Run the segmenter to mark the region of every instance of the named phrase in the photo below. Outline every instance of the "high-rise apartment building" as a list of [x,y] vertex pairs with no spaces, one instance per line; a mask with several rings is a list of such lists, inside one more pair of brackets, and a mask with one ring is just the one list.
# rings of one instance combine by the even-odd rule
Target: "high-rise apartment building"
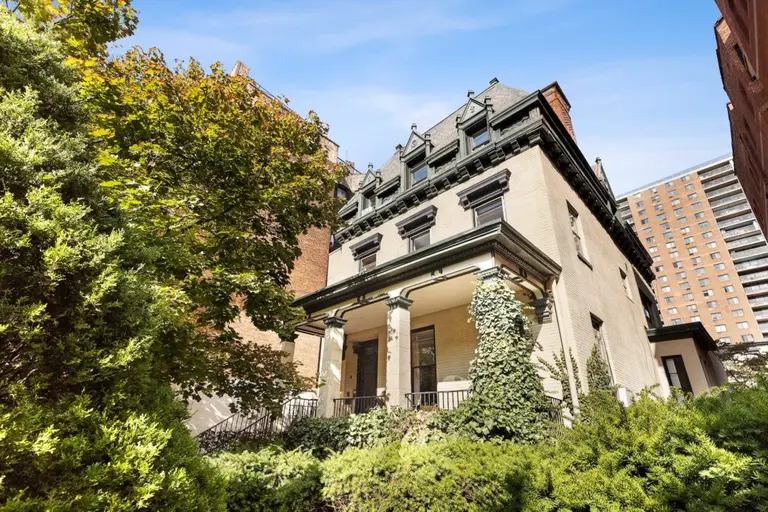
[[758,221],[764,231],[768,229],[768,115],[768,92],[762,83],[762,71],[768,64],[768,2],[764,0],[715,0],[723,16],[715,25],[715,35],[719,68],[724,88],[729,98],[728,113],[731,127],[733,154],[737,173]]
[[768,246],[735,172],[732,155],[725,155],[627,193],[617,200],[621,217],[630,224],[653,259],[653,268],[656,275],[654,287],[665,325],[701,321],[714,339],[734,342],[752,342],[768,337]]

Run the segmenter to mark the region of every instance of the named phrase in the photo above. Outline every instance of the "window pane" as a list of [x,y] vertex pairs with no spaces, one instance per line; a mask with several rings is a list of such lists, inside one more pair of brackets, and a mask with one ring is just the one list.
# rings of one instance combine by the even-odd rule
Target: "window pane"
[[424,392],[437,391],[437,387],[434,328],[425,329],[411,332],[412,366],[412,387],[413,392]]
[[427,178],[428,165],[424,163],[411,171],[411,184],[415,184]]
[[489,134],[486,128],[484,128],[479,131],[474,133],[472,136],[472,149],[476,148],[489,140]]
[[366,271],[375,268],[376,264],[376,254],[372,254],[361,259],[360,264],[361,271]]
[[503,210],[501,197],[475,208],[476,216],[476,223],[478,227],[495,221],[503,219]]
[[421,249],[430,245],[430,232],[427,230],[422,233],[415,235],[411,238],[411,250],[414,251]]

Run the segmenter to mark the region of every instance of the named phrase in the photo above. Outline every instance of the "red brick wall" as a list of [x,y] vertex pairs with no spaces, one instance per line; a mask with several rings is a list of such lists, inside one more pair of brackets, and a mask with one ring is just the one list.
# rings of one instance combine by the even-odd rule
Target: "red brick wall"
[[543,90],[542,93],[575,142],[576,139],[570,114],[570,105],[562,90],[556,82],[555,82]]

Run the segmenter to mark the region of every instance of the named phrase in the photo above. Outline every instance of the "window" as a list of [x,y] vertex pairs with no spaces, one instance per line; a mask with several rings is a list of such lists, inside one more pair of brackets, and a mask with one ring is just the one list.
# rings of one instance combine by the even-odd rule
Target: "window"
[[364,257],[360,259],[360,272],[364,272],[372,270],[376,267],[376,253],[369,255]]
[[685,227],[681,228],[681,234],[686,234],[690,233],[691,228],[689,227]]
[[673,263],[673,267],[676,268],[683,268],[683,265],[681,261],[676,261],[674,262]]
[[675,258],[679,257],[679,253],[677,251],[673,251],[669,253],[669,257],[671,258]]
[[703,221],[698,224],[699,228],[704,229],[708,228],[709,224],[708,225],[708,221]]
[[694,299],[693,294],[691,293],[687,293],[683,295],[684,300],[691,301]]
[[714,269],[717,270],[724,270],[725,268],[725,264],[723,263],[718,263],[714,265]]
[[664,293],[670,293],[671,291],[671,287],[669,286],[665,286],[661,288],[661,291]]
[[720,325],[715,325],[715,329],[717,333],[722,333],[727,331],[727,329],[726,325],[722,324],[718,324]]
[[674,233],[670,231],[669,231],[665,233],[664,234],[664,238],[670,240],[674,238]]
[[754,336],[750,334],[746,334],[748,335],[743,335],[741,336],[742,342],[754,342]]
[[[705,297],[710,297],[714,295],[714,293],[712,289],[707,289],[702,292]],[[709,306],[712,307],[716,307],[717,303],[716,301],[711,301],[716,305],[714,306]],[[708,305],[710,304],[709,302]]]
[[714,321],[721,320],[723,317],[722,313],[718,312],[714,312],[716,313],[712,313],[711,316],[712,321]]
[[658,211],[662,211],[663,209],[663,205],[661,204],[658,204],[654,205],[654,210]]
[[733,310],[732,313],[734,317],[743,317],[745,314],[743,309],[735,309],[737,310]]
[[674,210],[674,215],[678,217],[682,215],[684,211],[683,208],[678,208]]
[[721,255],[719,252],[715,252],[710,254],[711,259],[716,260],[721,259]]
[[696,315],[692,316],[691,316],[689,321],[692,322],[699,322],[700,320],[700,316]]
[[748,329],[749,327],[749,323],[747,322],[738,322],[736,325],[738,329]]
[[661,260],[661,256],[655,256],[654,258],[653,256],[653,261],[656,262],[662,261]]
[[647,243],[654,243],[655,241],[655,237],[651,236],[652,237],[647,237],[646,240]]
[[635,204],[636,207],[638,208],[642,208],[644,206],[644,202],[642,201],[637,201]]
[[676,248],[676,244],[673,240],[673,242],[669,242],[665,244],[665,247],[669,249],[674,249]]
[[665,188],[669,189],[673,187],[674,185],[675,184],[671,181],[665,183]]
[[432,392],[437,391],[436,358],[435,347],[435,337],[434,326],[411,331],[411,377],[412,389],[414,393],[425,392]]
[[672,307],[667,309],[668,314],[677,314],[678,312],[677,308],[676,307]]
[[584,258],[586,257],[583,241],[581,225],[580,219],[578,214],[572,206],[568,203],[569,218],[574,242],[578,255]]
[[710,242],[706,244],[706,247],[710,249],[716,248],[717,246],[716,242]]
[[732,297],[728,298],[728,303],[732,305],[740,304],[739,303],[739,298],[737,297]]
[[684,272],[680,272],[676,273],[677,280],[678,279],[685,279],[687,276],[686,272],[682,271]]
[[414,235],[409,238],[410,251],[412,252],[430,246],[430,232],[431,231],[427,230],[420,233]]
[[690,244],[694,242],[694,237],[690,236],[684,238],[684,242],[687,244]]
[[658,252],[658,247],[654,246],[655,247],[651,247],[648,249],[649,253],[654,253]]
[[692,255],[698,252],[698,251],[697,247],[692,247],[688,249],[688,255]]
[[680,282],[680,287],[683,289],[690,289],[690,285],[689,282],[682,282],[681,284]]
[[660,196],[656,195],[651,198],[653,203],[659,202],[660,200]]
[[697,199],[698,196],[697,193],[693,192],[695,193],[688,194],[688,199],[692,200]]
[[690,191],[694,189],[695,187],[695,185],[693,184],[689,184],[685,186],[685,190],[688,191]]
[[428,172],[428,166],[425,157],[422,156],[421,158],[413,160],[407,164],[409,173],[410,187],[422,181],[427,178]]
[[657,272],[661,272],[664,271],[664,265],[659,265],[655,267],[655,271]]
[[[686,182],[690,181],[690,175],[684,175],[686,176],[682,176],[681,179],[682,182]],[[692,185],[687,185],[690,186]]]
[[711,238],[712,238],[713,234],[711,231],[707,231],[707,232],[702,233],[702,238],[706,239]]
[[591,315],[593,333],[596,345],[608,368],[611,380],[613,383],[613,374],[604,337],[603,330],[603,321],[593,315]]
[[501,196],[478,206],[474,208],[475,216],[475,226],[481,226],[500,220],[504,219],[503,206],[503,202]]
[[691,385],[683,360],[682,356],[678,355],[675,356],[663,357],[662,360],[669,386],[677,388],[684,392],[689,393],[693,392]]
[[678,206],[680,203],[681,202],[680,199],[675,199],[671,201],[672,206]]
[[671,324],[674,325],[680,325],[683,323],[681,319],[679,318],[675,318],[671,320]]
[[700,286],[705,286],[709,284],[710,283],[710,279],[708,278],[702,278],[698,280]]
[[626,273],[623,269],[620,268],[619,271],[622,282],[626,296],[631,299],[632,298],[630,285],[629,282],[628,277]]
[[723,343],[730,344],[731,342],[731,338],[729,337],[723,337],[719,338],[719,341]]
[[711,309],[718,307],[718,302],[715,300],[711,301],[708,301],[707,304],[708,308]]
[[665,230],[669,230],[670,228],[668,221],[660,224],[660,227]]
[[722,274],[718,276],[718,280],[722,282],[729,281],[730,279],[730,275],[728,274]]
[[665,220],[666,218],[666,214],[662,213],[656,215],[657,219],[661,220]]
[[670,296],[671,297],[665,297],[665,302],[668,303],[674,303],[675,301],[674,297]]
[[692,209],[697,209],[701,208],[701,204],[700,202],[696,202],[691,205]]
[[696,312],[698,311],[698,308],[696,304],[690,304],[686,306],[687,311]]
[[469,133],[469,137],[470,149],[473,150],[485,144],[489,141],[489,134],[488,130],[487,125],[483,125],[477,127]]
[[695,269],[695,273],[699,275],[704,274],[706,271],[707,270],[703,267],[699,267]]
[[696,256],[696,257],[691,258],[691,261],[693,265],[696,265],[701,263],[701,257]]
[[729,293],[733,293],[735,290],[734,286],[730,285],[726,285],[728,286],[723,287],[724,292]]
[[659,282],[666,282],[668,281],[668,277],[665,275],[661,276],[659,276],[658,279]]
[[698,212],[693,216],[697,219],[699,219],[704,218],[705,214],[704,212]]
[[641,219],[641,225],[644,225],[649,224],[650,220],[651,219],[645,218],[643,219]]
[[687,223],[687,217],[681,217],[678,219],[678,223],[680,224],[684,224]]

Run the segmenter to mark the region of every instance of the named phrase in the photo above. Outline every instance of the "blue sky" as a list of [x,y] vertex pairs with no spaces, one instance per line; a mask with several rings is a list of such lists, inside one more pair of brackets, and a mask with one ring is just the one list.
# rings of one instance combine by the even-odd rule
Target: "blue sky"
[[159,46],[169,60],[194,57],[207,65],[218,60],[229,70],[239,58],[251,68],[251,76],[273,93],[287,96],[299,114],[314,109],[331,128],[330,137],[341,146],[340,153],[363,170],[370,161],[378,168],[406,138],[413,121],[424,131],[465,102],[467,89],[482,91],[493,76],[508,85],[533,92],[557,79],[570,101],[577,141],[589,161],[600,155],[617,194],[730,151],[730,140],[726,104],[717,66],[713,26],[719,15],[713,0],[523,0],[473,2],[457,0],[327,1],[271,1],[133,0],[141,15],[137,33],[121,45]]

